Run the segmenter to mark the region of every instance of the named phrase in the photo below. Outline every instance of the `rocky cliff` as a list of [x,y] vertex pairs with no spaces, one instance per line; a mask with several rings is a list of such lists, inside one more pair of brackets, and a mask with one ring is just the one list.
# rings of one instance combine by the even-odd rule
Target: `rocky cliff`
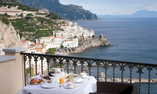
[[20,38],[18,34],[16,34],[16,30],[14,28],[11,24],[8,25],[4,24],[0,19],[0,44],[2,44],[6,47],[4,48],[13,47],[18,47],[22,46],[22,43],[20,42]]
[[96,38],[85,41],[80,44],[79,45],[78,47],[74,48],[63,48],[57,49],[56,53],[54,54],[61,55],[67,55],[73,53],[80,53],[87,49],[92,47],[105,46],[111,46],[111,44],[108,39],[107,41],[107,38],[106,38],[102,35],[100,35],[99,38]]

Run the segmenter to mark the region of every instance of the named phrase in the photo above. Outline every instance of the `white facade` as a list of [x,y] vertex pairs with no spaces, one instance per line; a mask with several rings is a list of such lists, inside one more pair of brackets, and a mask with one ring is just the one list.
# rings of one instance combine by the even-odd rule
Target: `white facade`
[[60,47],[62,42],[63,42],[63,38],[59,37],[55,37],[57,38],[54,38],[54,46],[58,48]]
[[73,48],[78,46],[78,38],[74,39],[68,39],[63,42],[63,46],[69,48]]
[[32,14],[33,16],[33,18],[36,14],[36,12],[24,11],[22,12],[24,17],[28,16],[26,15],[28,14]]

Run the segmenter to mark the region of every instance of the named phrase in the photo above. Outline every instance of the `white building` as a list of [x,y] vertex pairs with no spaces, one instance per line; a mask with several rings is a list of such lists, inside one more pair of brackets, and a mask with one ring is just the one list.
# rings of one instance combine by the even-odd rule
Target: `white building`
[[78,38],[74,39],[68,39],[63,42],[63,46],[69,48],[73,48],[78,46]]
[[28,14],[32,14],[33,16],[33,18],[36,14],[36,12],[27,11],[23,11],[22,13],[25,18],[27,15]]
[[74,23],[69,20],[66,21],[67,25],[71,27],[73,24]]
[[55,38],[54,39],[54,46],[58,48],[60,47],[62,42],[63,42],[63,38],[61,37],[57,37]]
[[46,9],[42,9],[38,11],[40,12],[38,13],[44,13],[49,14],[49,11]]

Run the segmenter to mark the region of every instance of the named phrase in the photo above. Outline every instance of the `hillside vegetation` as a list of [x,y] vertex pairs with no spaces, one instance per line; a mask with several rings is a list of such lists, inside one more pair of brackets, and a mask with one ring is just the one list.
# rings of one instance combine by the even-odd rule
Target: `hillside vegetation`
[[57,23],[57,22],[50,19],[48,19],[41,17],[33,17],[29,18],[22,18],[12,19],[10,20],[12,24],[18,32],[19,33],[21,38],[23,37],[24,38],[27,40],[32,40],[32,41],[36,39],[37,38],[49,36],[53,34],[52,31],[56,30],[60,30],[59,24],[60,24],[62,23]]

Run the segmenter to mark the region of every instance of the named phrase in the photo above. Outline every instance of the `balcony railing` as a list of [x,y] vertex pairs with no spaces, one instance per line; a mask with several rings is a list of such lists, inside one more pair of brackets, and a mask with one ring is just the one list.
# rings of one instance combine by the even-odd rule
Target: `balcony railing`
[[[120,78],[120,82],[126,82],[126,80],[127,78],[129,83],[138,82],[139,84],[139,94],[141,94],[141,84],[145,82],[146,83],[148,83],[148,94],[152,93],[151,92],[151,83],[156,83],[156,75],[157,65],[155,64],[138,63],[134,62],[117,61],[113,60],[98,59],[90,58],[77,57],[67,56],[50,55],[44,54],[39,54],[25,53],[21,53],[23,56],[24,60],[24,64],[25,82],[25,86],[27,82],[26,67],[26,66],[29,67],[29,74],[30,78],[32,75],[32,67],[36,68],[34,70],[36,76],[38,73],[38,67],[42,67],[40,68],[41,74],[44,74],[46,72],[47,75],[50,71],[50,67],[53,63],[54,67],[57,67],[57,63],[59,63],[59,67],[62,68],[68,73],[72,71],[73,73],[77,73],[85,71],[83,66],[87,66],[88,67],[86,71],[87,72],[91,75],[96,76],[94,77],[98,80],[96,81],[102,81],[98,78],[101,78],[99,74],[101,73],[99,72],[104,72],[105,75],[104,80],[106,82],[110,81],[115,82],[117,81],[117,78]],[[47,67],[46,71],[44,71],[44,65],[43,67],[44,62],[46,63]],[[36,66],[40,63],[41,66]],[[80,67],[80,70],[77,70],[78,67]],[[155,81],[151,80],[154,79],[155,79]],[[111,80],[108,79],[110,78]],[[33,63],[35,64],[32,64]]]

